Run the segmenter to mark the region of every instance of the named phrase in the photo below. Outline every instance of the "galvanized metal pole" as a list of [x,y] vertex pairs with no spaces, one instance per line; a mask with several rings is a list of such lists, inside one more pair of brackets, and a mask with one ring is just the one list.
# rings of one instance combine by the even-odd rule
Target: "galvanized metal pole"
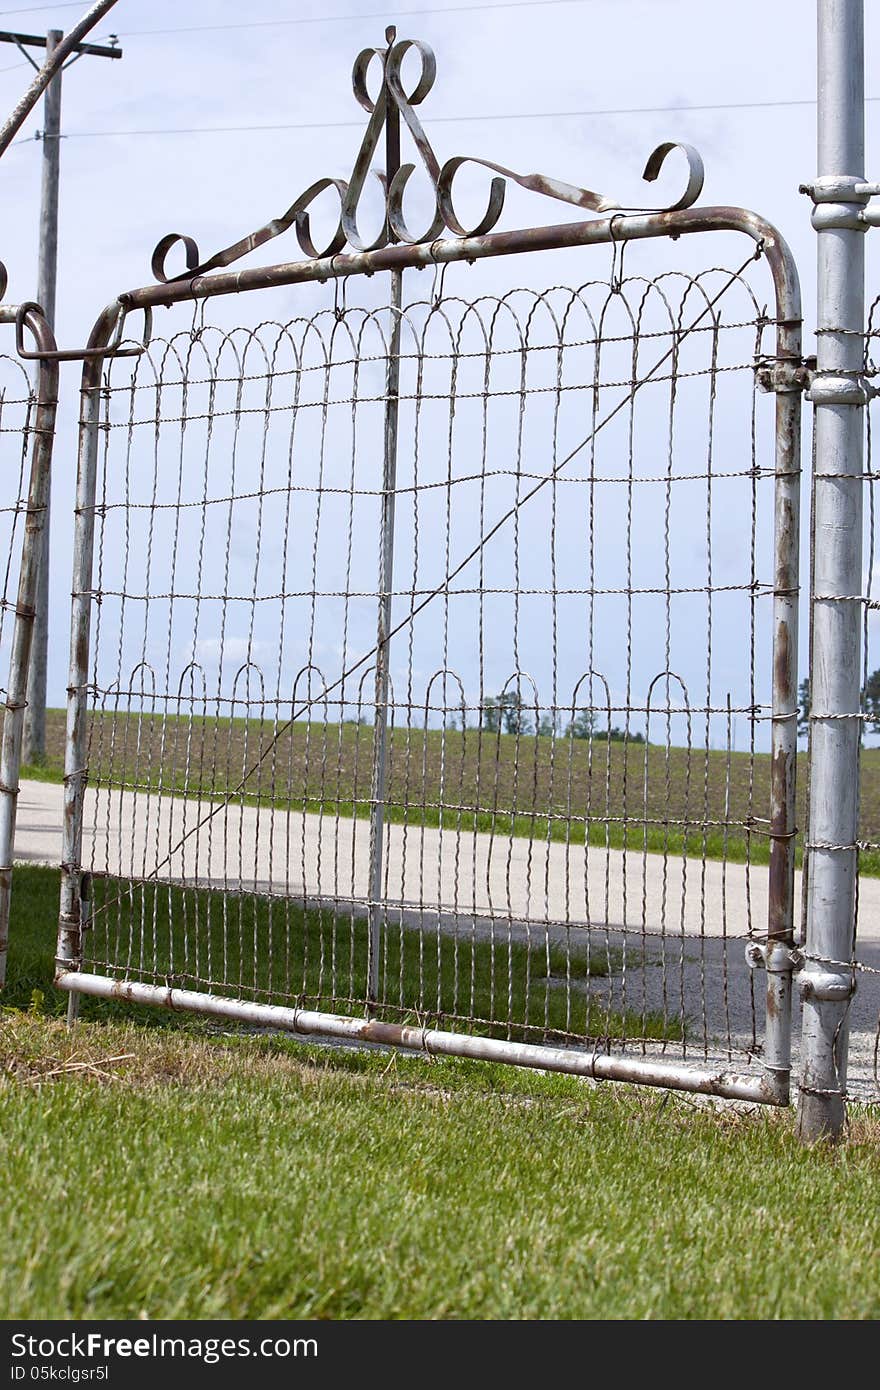
[[864,222],[858,217],[868,197],[856,190],[864,181],[864,21],[862,0],[818,0],[818,177],[809,190],[815,203],[811,221],[818,234],[818,324],[817,373],[810,393],[815,409],[813,656],[811,687],[810,870],[807,909],[806,965],[800,979],[804,999],[799,1133],[806,1142],[839,1136],[844,1126],[849,1004],[855,983],[849,963],[854,941],[861,730],[860,701],[864,410],[866,395],[862,378],[864,315]]
[[[387,766],[387,741],[394,540],[398,431],[402,292],[403,271],[391,271],[391,290],[385,413],[381,527],[378,590],[378,608],[374,700],[374,730],[371,781],[370,819],[367,996],[369,1007],[378,1001],[381,932],[384,916],[382,905],[384,855],[384,832]],[[389,100],[386,124],[386,176],[389,186],[400,164],[400,130],[399,111],[395,102]],[[394,40],[394,30],[389,30],[386,36],[390,47]]]
[[[44,104],[43,154],[37,300],[50,327],[54,332],[57,272],[62,76],[63,69],[59,67],[46,89]],[[48,638],[50,525],[50,501],[47,497],[39,567],[39,573],[27,691],[22,755],[25,763],[42,764],[46,757],[46,705]],[[48,31],[46,53],[49,62],[63,38],[63,32],[55,29]]]
[[791,1067],[792,976],[797,957],[794,948],[794,894],[796,821],[798,612],[801,449],[801,398],[804,384],[799,296],[796,281],[790,288],[777,329],[776,368],[768,385],[776,392],[774,542],[773,685],[769,899],[768,939],[765,947],[754,943],[749,949],[749,960],[766,968],[766,1019],[764,1064],[776,1088],[780,1103],[788,1103]]

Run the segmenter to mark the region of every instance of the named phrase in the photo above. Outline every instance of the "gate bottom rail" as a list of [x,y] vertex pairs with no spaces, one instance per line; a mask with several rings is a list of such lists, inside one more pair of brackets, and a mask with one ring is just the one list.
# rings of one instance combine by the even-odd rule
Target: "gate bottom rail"
[[70,993],[152,1006],[263,1026],[300,1034],[327,1036],[355,1042],[371,1042],[434,1055],[473,1058],[595,1079],[627,1082],[782,1107],[789,1104],[789,1072],[766,1069],[763,1075],[694,1068],[670,1062],[611,1056],[596,1051],[584,1052],[537,1044],[528,1044],[418,1027],[225,998],[205,993],[67,970],[58,974],[55,984]]

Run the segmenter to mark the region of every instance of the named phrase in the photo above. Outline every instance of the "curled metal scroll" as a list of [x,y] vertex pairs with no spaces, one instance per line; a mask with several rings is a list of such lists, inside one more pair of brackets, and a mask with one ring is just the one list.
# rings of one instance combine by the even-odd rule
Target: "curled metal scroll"
[[2,301],[5,295],[8,284],[8,276],[6,268],[4,264],[0,261],[0,301]]
[[[457,237],[481,236],[494,229],[503,209],[508,182],[561,202],[593,212],[635,211],[609,196],[539,174],[522,175],[502,165],[474,156],[453,156],[441,166],[414,110],[432,90],[436,76],[436,60],[430,46],[418,40],[396,40],[396,30],[386,29],[387,48],[366,48],[356,58],[352,76],[354,97],[370,115],[350,179],[322,178],[311,185],[281,216],[203,262],[194,239],[176,232],[161,239],[152,256],[152,272],[159,282],[188,279],[229,265],[294,226],[301,250],[310,260],[333,256],[347,248],[355,252],[377,250],[394,241],[410,244],[433,242],[446,231]],[[414,234],[406,222],[403,205],[405,191],[417,166],[411,162],[400,165],[391,177],[370,168],[390,120],[406,125],[434,194],[434,215],[427,229]],[[691,145],[668,141],[654,149],[642,174],[647,183],[656,180],[669,154],[676,149],[686,157],[688,176],[684,191],[673,203],[640,211],[676,211],[693,205],[702,191],[704,172],[701,156]],[[468,227],[455,212],[452,187],[458,171],[468,163],[492,172],[486,211],[474,225]],[[371,173],[377,175],[384,189],[385,215],[382,227],[372,242],[364,238],[358,224],[358,211],[365,185]],[[312,234],[309,209],[316,199],[332,188],[339,198],[339,218],[328,244],[318,249]],[[420,74],[409,92],[404,87],[402,64],[411,51],[421,59]],[[166,263],[170,250],[183,247],[186,270],[175,275],[167,274]],[[379,60],[381,83],[375,100],[369,94],[367,77],[374,58]]]
[[704,167],[702,158],[696,148],[689,144],[680,142],[666,142],[655,148],[648,160],[642,176],[645,181],[652,182],[656,180],[668,154],[675,149],[680,150],[684,154],[688,164],[688,182],[684,192],[676,202],[667,206],[659,211],[677,211],[693,206],[702,191],[704,180]]

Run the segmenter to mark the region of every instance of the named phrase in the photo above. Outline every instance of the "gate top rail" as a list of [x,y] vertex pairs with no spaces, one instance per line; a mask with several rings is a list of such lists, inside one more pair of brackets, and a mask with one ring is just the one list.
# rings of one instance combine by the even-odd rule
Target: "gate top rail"
[[405,245],[391,244],[377,249],[214,274],[203,274],[147,285],[124,292],[108,304],[96,320],[85,350],[84,390],[93,389],[99,382],[100,363],[114,337],[120,333],[120,305],[125,315],[133,311],[261,289],[279,288],[302,283],[323,282],[359,275],[370,276],[380,271],[393,272],[530,252],[684,236],[707,232],[736,232],[756,242],[756,256],[765,258],[771,273],[775,298],[775,320],[779,328],[776,360],[800,364],[801,291],[796,265],[789,246],[773,224],[750,210],[720,205],[641,214],[615,214],[611,217]]
[[407,244],[392,244],[362,252],[336,253],[320,258],[262,266],[216,275],[199,273],[130,290],[119,296],[102,314],[99,324],[109,314],[115,324],[120,301],[127,309],[166,306],[188,300],[308,282],[323,282],[353,275],[402,270],[542,250],[556,250],[580,246],[679,236],[711,231],[741,232],[755,241],[772,270],[776,289],[778,319],[789,324],[801,321],[800,283],[791,250],[771,222],[746,209],[725,205],[712,206],[645,213],[614,213],[612,217]]

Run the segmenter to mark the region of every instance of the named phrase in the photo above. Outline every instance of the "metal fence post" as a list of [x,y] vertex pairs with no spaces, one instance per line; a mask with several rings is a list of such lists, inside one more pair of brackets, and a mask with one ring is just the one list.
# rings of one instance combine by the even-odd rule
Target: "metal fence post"
[[375,673],[373,760],[371,782],[369,877],[368,999],[373,1004],[378,998],[384,852],[384,831],[387,761],[387,740],[391,619],[398,420],[400,313],[402,298],[402,272],[393,272],[391,290],[392,322],[389,343],[389,357],[386,381],[386,399],[379,578],[379,603]]
[[783,1104],[788,1102],[790,1093],[792,982],[794,962],[794,906],[797,754],[797,679],[801,454],[802,336],[799,295],[796,278],[786,286],[784,317],[778,326],[776,345],[778,377],[772,388],[776,390],[774,523],[773,700],[771,760],[771,808],[768,941],[759,956],[766,969],[766,1026],[764,1064]]
[[[88,673],[91,614],[96,483],[101,412],[101,386],[104,359],[95,350],[106,347],[119,311],[115,303],[99,318],[88,344],[89,355],[84,362],[81,392],[81,420],[76,490],[68,696],[65,755],[60,907],[55,967],[60,971],[76,970],[80,963],[82,915],[81,864],[88,725]],[[69,1012],[69,1020],[76,1014],[73,1007]]]
[[[16,815],[28,676],[40,571],[47,521],[58,390],[58,364],[46,356],[39,361],[25,533],[19,577],[7,699],[0,752],[0,989],[5,983]],[[52,330],[41,311],[29,306],[24,321],[37,341],[38,350],[51,354],[56,346]],[[0,321],[16,314],[16,310],[0,310]]]
[[[371,777],[368,913],[367,1001],[371,1006],[378,1000],[384,852],[384,829],[387,763],[387,737],[391,622],[399,400],[401,321],[403,271],[394,269],[391,273],[391,312],[386,379],[381,526],[378,590],[378,612],[375,669],[373,762]],[[397,106],[390,101],[386,126],[386,175],[389,185],[400,165],[400,121]],[[386,35],[390,48],[396,33],[390,28]]]
[[807,190],[815,202],[811,221],[818,234],[818,331],[817,372],[810,394],[815,410],[813,650],[811,680],[810,870],[807,909],[807,963],[800,980],[804,1000],[799,1134],[806,1141],[839,1136],[844,1124],[849,1002],[855,985],[850,962],[854,942],[861,730],[860,695],[860,641],[862,618],[862,487],[865,390],[862,378],[864,315],[864,224],[858,217],[867,197],[855,190],[864,180],[864,21],[862,0],[818,0],[818,178]]

